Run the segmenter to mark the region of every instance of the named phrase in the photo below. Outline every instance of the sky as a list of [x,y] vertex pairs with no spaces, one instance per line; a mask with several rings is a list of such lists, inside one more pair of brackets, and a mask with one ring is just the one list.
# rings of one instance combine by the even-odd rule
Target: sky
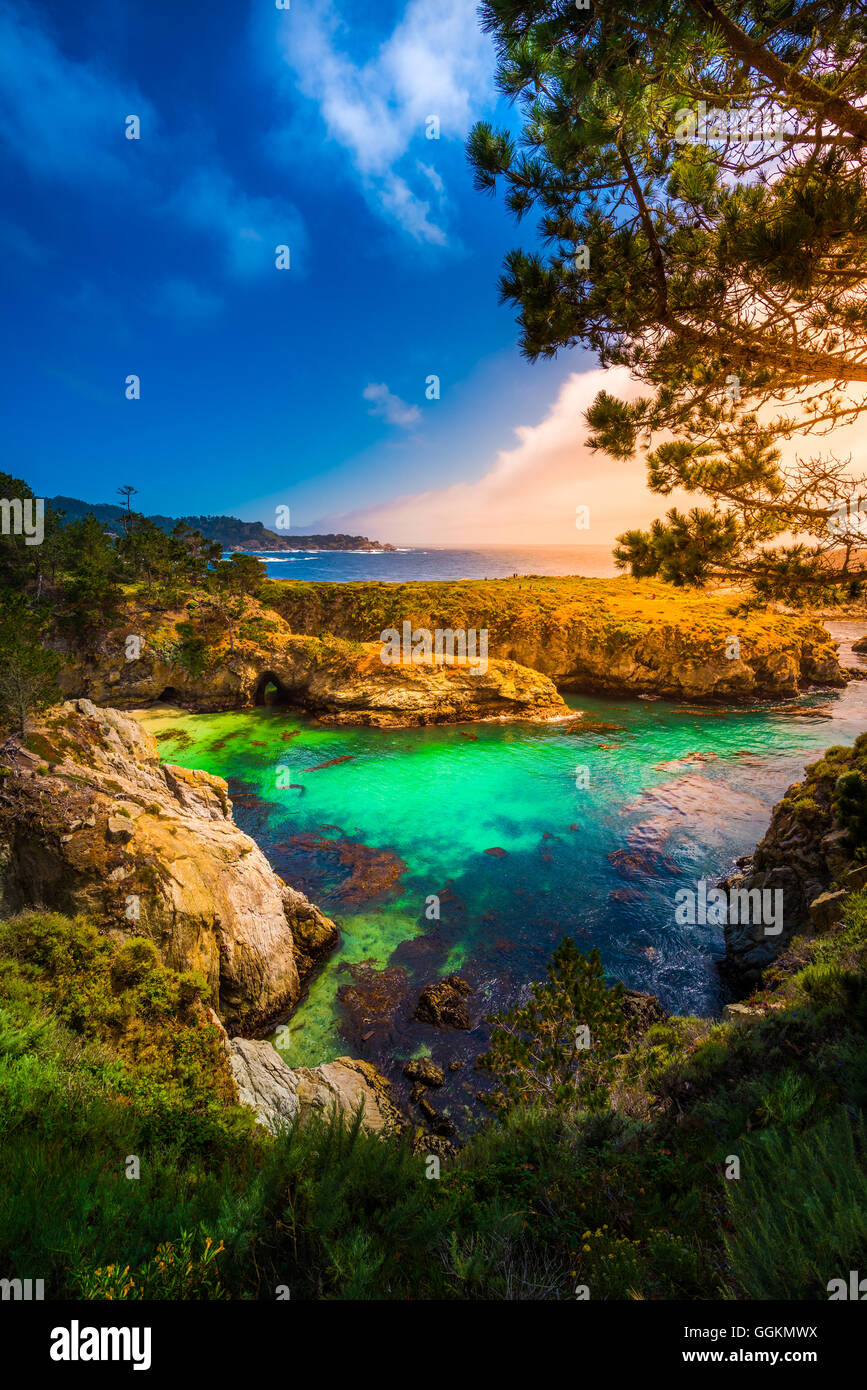
[[[25,478],[39,496],[67,495],[110,502],[121,484],[133,484],[139,511],[172,515],[226,513],[274,527],[278,508],[289,507],[293,531],[353,531],[399,545],[609,544],[626,526],[645,525],[672,502],[647,493],[642,460],[619,465],[585,449],[582,413],[602,384],[628,395],[631,384],[578,350],[532,366],[520,357],[513,307],[499,305],[496,284],[505,252],[534,242],[532,219],[517,229],[500,201],[475,191],[465,153],[466,133],[478,118],[518,130],[517,114],[495,91],[493,45],[479,27],[473,0],[292,0],[288,9],[268,0],[152,0],[145,6],[90,0],[86,6],[6,0],[0,6],[0,274],[6,329],[0,347],[7,472]],[[589,508],[589,529],[576,530],[577,508]]]

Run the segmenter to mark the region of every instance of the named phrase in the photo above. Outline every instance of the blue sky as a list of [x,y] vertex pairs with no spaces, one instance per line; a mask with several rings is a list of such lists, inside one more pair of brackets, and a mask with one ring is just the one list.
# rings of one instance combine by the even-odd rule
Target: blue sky
[[[0,169],[6,194],[0,218],[0,261],[7,328],[2,343],[8,471],[26,478],[41,496],[62,493],[109,501],[120,483],[136,485],[140,509],[174,514],[227,512],[273,525],[276,505],[290,505],[294,529],[364,529],[392,542],[604,541],[605,532],[575,537],[574,513],[583,496],[580,408],[593,363],[577,353],[532,368],[519,357],[512,309],[497,303],[496,282],[505,250],[533,239],[530,223],[517,230],[500,202],[475,192],[463,148],[467,129],[479,117],[515,124],[515,115],[495,96],[493,46],[478,28],[473,0],[292,0],[288,12],[266,0],[152,0],[145,6],[90,0],[86,6],[10,0],[0,14]],[[547,496],[544,458],[557,424],[557,484]],[[531,521],[519,499],[528,477],[536,477]],[[277,245],[290,246],[290,270],[275,268]],[[125,381],[140,376],[141,400],[126,400]],[[440,400],[425,399],[429,376],[440,378]],[[140,118],[140,139],[124,135],[130,114]],[[431,115],[439,119],[439,139],[428,139]]]

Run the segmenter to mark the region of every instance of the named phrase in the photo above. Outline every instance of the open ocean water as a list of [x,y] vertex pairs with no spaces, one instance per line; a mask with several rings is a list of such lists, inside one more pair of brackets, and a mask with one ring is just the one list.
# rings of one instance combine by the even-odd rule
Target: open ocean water
[[293,553],[249,552],[265,562],[269,576],[275,578],[344,582],[362,580],[389,582],[407,582],[415,580],[441,580],[503,578],[514,574],[554,576],[561,575],[580,575],[593,578],[614,577],[617,573],[609,546],[576,545],[499,548],[455,549],[417,548],[389,552],[301,551]]

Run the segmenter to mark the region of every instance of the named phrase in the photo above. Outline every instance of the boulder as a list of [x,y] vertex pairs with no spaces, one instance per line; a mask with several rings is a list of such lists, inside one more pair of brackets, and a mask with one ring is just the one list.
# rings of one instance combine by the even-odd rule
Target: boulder
[[654,1024],[665,1021],[668,1015],[656,996],[652,994],[626,988],[622,1001],[622,1008],[625,1015],[630,1033],[636,1036],[643,1034]]
[[336,943],[337,928],[320,910],[276,875],[259,847],[234,824],[226,782],[207,773],[161,764],[154,738],[134,719],[81,698],[51,711],[24,741],[11,740],[4,755],[11,770],[0,785],[0,913],[9,914],[40,906],[71,914],[89,913],[114,936],[150,936],[165,963],[178,970],[199,970],[209,983],[215,1008],[233,1027],[251,1031],[296,1002],[305,970]]
[[821,894],[810,903],[809,908],[810,918],[813,929],[817,934],[826,932],[841,919],[845,903],[849,895],[846,889],[835,891],[829,891]]
[[428,1057],[410,1059],[403,1067],[403,1074],[410,1079],[426,1087],[437,1088],[443,1086],[445,1079],[444,1071]]
[[262,1124],[274,1132],[283,1124],[297,1120],[302,1122],[315,1112],[326,1117],[335,1111],[350,1122],[361,1104],[363,1127],[373,1133],[391,1133],[401,1128],[403,1119],[390,1097],[388,1084],[370,1063],[345,1057],[315,1068],[289,1068],[269,1042],[232,1038],[228,1044],[230,1064],[240,1102],[253,1108]]
[[442,1029],[451,1028],[469,1030],[471,1025],[465,999],[472,991],[472,987],[457,975],[453,974],[439,981],[430,984],[422,991],[414,1016],[418,1020]]

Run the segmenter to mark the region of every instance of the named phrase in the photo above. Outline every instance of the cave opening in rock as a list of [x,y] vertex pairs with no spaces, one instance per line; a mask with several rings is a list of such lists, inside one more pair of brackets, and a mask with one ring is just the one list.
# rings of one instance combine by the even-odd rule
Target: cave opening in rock
[[164,703],[179,704],[181,699],[179,691],[173,685],[165,688],[158,698],[158,703]]
[[283,683],[274,673],[266,671],[259,677],[254,690],[254,705],[259,706],[275,706],[286,705],[290,703],[290,697],[289,692]]

